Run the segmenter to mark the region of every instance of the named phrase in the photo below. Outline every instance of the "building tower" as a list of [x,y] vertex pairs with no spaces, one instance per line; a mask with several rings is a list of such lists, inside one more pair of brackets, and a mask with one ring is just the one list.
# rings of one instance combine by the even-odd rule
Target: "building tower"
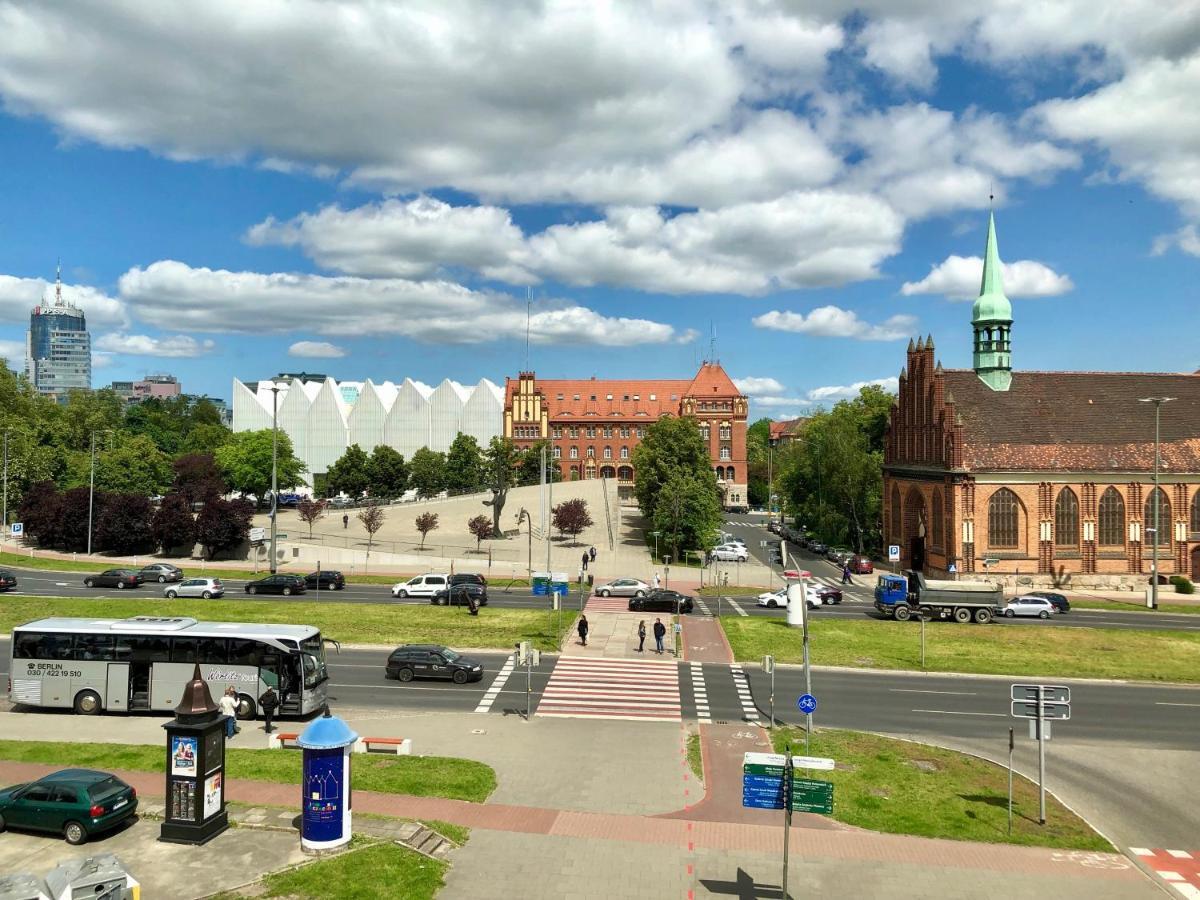
[[1004,293],[1001,267],[994,225],[994,216],[990,213],[980,292],[974,303],[972,321],[974,336],[973,367],[980,380],[994,391],[1007,391],[1011,383],[1011,347],[1010,340],[1012,321],[1011,303]]
[[80,309],[65,303],[62,296],[61,267],[56,272],[55,294],[53,305],[39,305],[32,310],[27,340],[26,373],[35,389],[40,393],[64,399],[71,389],[91,389],[91,367],[90,336],[87,330],[85,313]]

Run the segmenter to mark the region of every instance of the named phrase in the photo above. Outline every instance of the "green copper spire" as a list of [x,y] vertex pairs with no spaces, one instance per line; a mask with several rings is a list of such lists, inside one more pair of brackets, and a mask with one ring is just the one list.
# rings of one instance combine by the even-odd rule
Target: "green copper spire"
[[993,215],[989,213],[988,231],[984,257],[980,294],[974,303],[972,321],[974,333],[974,368],[979,378],[993,390],[1006,392],[1011,384],[1011,349],[1010,338],[1012,319],[1011,303],[1003,292],[1002,269],[998,249]]

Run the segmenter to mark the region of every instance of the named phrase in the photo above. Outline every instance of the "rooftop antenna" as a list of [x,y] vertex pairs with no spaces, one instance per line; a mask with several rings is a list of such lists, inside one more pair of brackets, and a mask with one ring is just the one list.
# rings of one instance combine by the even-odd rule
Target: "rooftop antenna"
[[527,313],[525,367],[526,372],[530,370],[530,341],[531,319],[532,291],[531,286],[527,286]]
[[712,320],[710,318],[710,354],[709,363],[713,364],[717,363],[716,350],[716,345],[715,326]]
[[58,258],[56,265],[56,276],[55,299],[55,306],[63,306],[61,287],[61,258]]

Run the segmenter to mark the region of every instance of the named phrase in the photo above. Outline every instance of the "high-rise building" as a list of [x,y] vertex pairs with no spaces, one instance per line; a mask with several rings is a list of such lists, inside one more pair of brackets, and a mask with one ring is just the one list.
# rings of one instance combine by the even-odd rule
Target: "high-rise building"
[[74,389],[91,389],[91,362],[90,339],[83,310],[65,303],[62,295],[61,272],[60,268],[56,274],[54,302],[37,306],[32,310],[27,340],[26,373],[37,392],[61,398]]

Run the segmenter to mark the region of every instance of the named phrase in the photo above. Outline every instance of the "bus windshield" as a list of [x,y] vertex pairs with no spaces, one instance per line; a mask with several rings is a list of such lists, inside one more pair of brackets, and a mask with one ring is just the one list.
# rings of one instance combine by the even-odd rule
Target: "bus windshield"
[[321,636],[318,634],[304,640],[300,643],[303,667],[304,685],[307,690],[315,687],[328,679],[324,646]]

